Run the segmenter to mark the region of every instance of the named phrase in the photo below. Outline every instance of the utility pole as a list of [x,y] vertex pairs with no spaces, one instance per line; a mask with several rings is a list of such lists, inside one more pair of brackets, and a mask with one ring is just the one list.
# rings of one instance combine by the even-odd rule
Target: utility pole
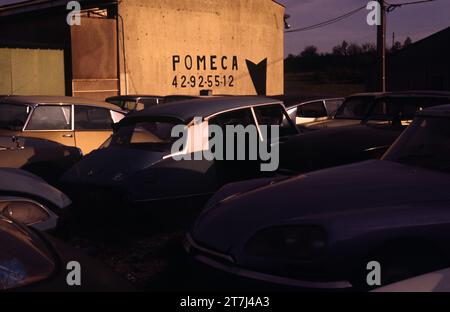
[[381,12],[380,21],[380,25],[377,26],[377,59],[378,67],[377,65],[378,70],[377,81],[378,81],[377,86],[378,91],[382,92],[386,92],[386,8],[384,0],[378,0],[380,6]]

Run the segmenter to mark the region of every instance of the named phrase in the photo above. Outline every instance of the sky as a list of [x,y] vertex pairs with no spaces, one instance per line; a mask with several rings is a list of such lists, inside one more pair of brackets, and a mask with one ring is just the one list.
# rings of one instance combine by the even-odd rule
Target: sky
[[[363,10],[349,18],[325,27],[303,32],[289,33],[285,34],[285,55],[292,54],[299,54],[305,46],[312,45],[318,46],[319,52],[330,52],[334,46],[338,45],[344,40],[355,43],[376,42],[376,27],[367,25],[366,20],[369,10]],[[413,41],[417,41],[434,33],[450,26],[450,0],[436,0],[429,3],[403,6],[388,14],[387,23],[387,42],[390,47],[392,43],[392,34],[395,33],[396,41],[402,42],[409,36]],[[334,18],[367,4],[370,0],[276,0],[286,6],[286,13],[290,15],[289,22],[293,28],[299,28],[311,25]],[[22,0],[0,0],[0,5],[24,1]],[[392,4],[414,1],[418,0],[388,0]]]
[[[368,10],[362,10],[349,18],[331,25],[313,30],[293,33],[285,33],[285,54],[299,54],[305,46],[312,45],[318,46],[319,52],[330,52],[334,46],[339,45],[344,39],[348,42],[361,43],[369,42],[376,43],[376,26],[369,26],[366,21]],[[392,46],[392,35],[394,31],[396,40],[402,42],[409,36],[414,42],[450,26],[450,0],[435,0],[434,2],[403,6],[388,14],[387,21],[387,45]],[[339,16],[367,4],[370,0],[276,0],[286,6],[286,14],[290,15],[289,23],[293,28],[299,28],[319,23]],[[387,0],[391,4],[416,1],[418,0]]]

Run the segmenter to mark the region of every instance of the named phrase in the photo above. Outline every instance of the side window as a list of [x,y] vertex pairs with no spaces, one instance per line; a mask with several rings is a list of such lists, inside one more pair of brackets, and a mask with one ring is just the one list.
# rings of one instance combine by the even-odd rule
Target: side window
[[325,103],[327,111],[329,116],[333,116],[336,112],[340,106],[343,102],[343,99],[334,99],[330,100],[325,100]]
[[292,135],[297,133],[297,131],[293,124],[289,122],[286,122],[286,120],[290,120],[289,116],[285,112],[285,111],[281,105],[266,105],[254,107],[254,111],[259,125],[269,126],[276,125],[280,126],[280,136]]
[[214,117],[209,120],[209,124],[214,124],[220,126],[224,130],[227,125],[231,125],[235,126],[237,125],[241,125],[245,127],[248,125],[255,125],[254,119],[250,109],[241,109],[237,110],[220,114]]
[[328,115],[325,107],[323,103],[323,101],[319,101],[311,103],[310,103],[299,106],[298,110],[297,111],[297,117],[312,118],[327,117]]
[[44,105],[36,107],[27,126],[27,130],[71,130],[71,106]]
[[98,107],[82,106],[75,106],[75,130],[111,130],[113,121],[110,110],[103,108]]

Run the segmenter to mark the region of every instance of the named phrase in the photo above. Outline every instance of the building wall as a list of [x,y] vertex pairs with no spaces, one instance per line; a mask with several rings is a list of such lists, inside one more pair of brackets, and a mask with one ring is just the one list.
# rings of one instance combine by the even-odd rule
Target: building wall
[[284,7],[271,0],[245,0],[241,1],[229,0],[124,0],[119,3],[119,13],[124,21],[119,24],[119,38],[124,38],[124,42],[119,43],[120,50],[121,94],[141,93],[162,95],[175,94],[198,94],[201,89],[210,89],[216,94],[253,95],[258,93],[270,95],[283,94],[284,22]]
[[29,95],[65,95],[64,62],[64,54],[63,50],[36,49],[18,49],[0,48],[0,94]]

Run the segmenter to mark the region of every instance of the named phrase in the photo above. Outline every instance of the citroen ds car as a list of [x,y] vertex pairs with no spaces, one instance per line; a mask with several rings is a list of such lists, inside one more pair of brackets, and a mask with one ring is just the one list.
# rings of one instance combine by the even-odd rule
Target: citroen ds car
[[450,104],[422,110],[410,126],[380,160],[373,160],[309,173],[289,178],[254,180],[228,184],[212,197],[187,236],[185,247],[193,259],[204,266],[235,277],[272,284],[313,289],[367,289],[367,265],[372,261],[380,262],[382,285],[450,266],[450,193],[448,189],[450,182]]
[[[62,292],[97,291],[133,291],[132,287],[127,282],[99,263],[83,254],[82,251],[70,247],[58,240],[35,230],[26,227],[7,217],[0,215],[0,241],[1,245],[0,260],[0,291],[17,292],[43,291]],[[73,283],[67,282],[71,267],[80,269],[81,276],[78,282],[75,278]]]
[[[257,142],[265,138],[258,132],[260,125],[280,125],[280,142],[272,142],[268,144],[282,144],[282,138],[298,133],[296,127],[288,117],[282,102],[268,98],[258,97],[211,97],[165,104],[130,114],[117,125],[111,138],[99,149],[86,156],[63,175],[61,182],[65,191],[75,201],[88,201],[83,205],[76,205],[95,210],[102,206],[120,206],[123,213],[132,207],[141,206],[154,207],[164,201],[164,209],[175,209],[182,210],[190,202],[199,200],[203,203],[223,184],[252,177],[260,173],[259,160],[249,161],[208,160],[204,157],[195,158],[209,149],[203,130],[213,124],[225,130],[226,126],[255,126],[255,138],[248,138]],[[172,136],[173,128],[178,125],[187,135],[186,142],[182,151],[173,153],[172,148],[177,137]],[[190,160],[178,160],[173,156],[192,155]],[[242,145],[245,149],[249,142]],[[198,142],[189,145],[187,142]]]
[[71,146],[66,146],[56,142],[43,139],[28,137],[4,136],[0,136],[0,167],[14,168],[18,168],[26,170],[37,175],[53,185],[55,185],[63,173],[71,167],[82,158],[83,154],[79,148]]
[[118,122],[126,115],[117,106],[104,102],[72,97],[40,96],[7,96],[0,98],[0,135],[9,136],[35,137],[57,142],[64,145],[79,147],[85,155],[99,147],[112,133],[113,124]]

